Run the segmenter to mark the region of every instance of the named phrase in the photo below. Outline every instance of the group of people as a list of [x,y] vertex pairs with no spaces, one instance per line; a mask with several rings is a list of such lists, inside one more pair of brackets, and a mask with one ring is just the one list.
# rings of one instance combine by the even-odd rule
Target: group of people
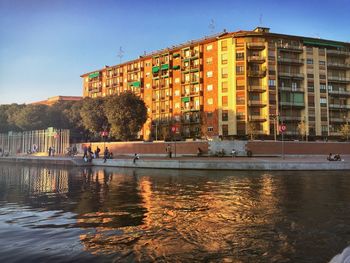
[[328,161],[341,161],[342,160],[339,154],[334,154],[334,156],[331,152],[327,158]]
[[[90,162],[95,158],[100,158],[100,154],[101,150],[97,145],[97,148],[93,152],[91,146],[84,146],[83,151],[83,158],[85,162]],[[110,151],[109,151],[108,147],[105,147],[103,154],[104,163],[105,163],[107,159],[112,159],[113,157],[113,153]]]

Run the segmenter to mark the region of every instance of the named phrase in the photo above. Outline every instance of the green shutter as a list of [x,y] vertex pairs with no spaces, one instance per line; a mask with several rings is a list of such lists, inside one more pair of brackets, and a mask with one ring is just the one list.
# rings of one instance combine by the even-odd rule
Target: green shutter
[[293,102],[299,104],[303,104],[304,102],[304,94],[300,93],[294,93],[293,100]]
[[159,70],[159,66],[154,66],[156,67],[152,67],[152,73],[157,73]]
[[88,78],[89,76],[89,80],[91,78],[99,77],[100,73],[101,72],[96,72],[89,74]]
[[168,70],[169,68],[169,64],[165,64],[161,65],[161,70]]
[[172,67],[174,68],[172,69],[176,70],[180,69],[180,65],[177,65]]
[[178,53],[174,53],[173,56],[175,58],[180,57],[180,54]]
[[133,82],[132,85],[134,87],[140,87],[141,86],[141,82],[139,81],[135,81],[137,82]]
[[189,102],[190,100],[190,98],[188,97],[183,97],[182,100],[182,102]]

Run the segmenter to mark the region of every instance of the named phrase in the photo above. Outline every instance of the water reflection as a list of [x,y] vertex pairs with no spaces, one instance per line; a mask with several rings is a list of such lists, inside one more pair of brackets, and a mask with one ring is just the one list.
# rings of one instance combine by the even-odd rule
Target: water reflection
[[[343,172],[335,173],[287,173],[186,171],[136,170],[105,168],[90,169],[18,166],[0,166],[0,240],[4,243],[4,237],[11,234],[13,242],[23,241],[18,249],[3,247],[0,258],[14,252],[16,260],[36,261],[42,257],[49,257],[52,262],[85,260],[94,261],[149,262],[153,261],[186,262],[204,261],[217,262],[325,262],[345,247],[350,239],[349,189],[350,177]],[[67,246],[71,250],[67,257]],[[29,246],[34,252],[29,253]]]

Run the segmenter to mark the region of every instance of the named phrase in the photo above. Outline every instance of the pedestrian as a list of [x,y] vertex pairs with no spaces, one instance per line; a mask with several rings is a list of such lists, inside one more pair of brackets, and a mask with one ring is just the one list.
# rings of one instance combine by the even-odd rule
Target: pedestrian
[[137,162],[135,161],[139,159],[139,156],[136,152],[133,159],[133,163],[135,164]]
[[51,152],[51,155],[54,156],[55,154],[55,149],[53,145]]
[[96,158],[99,158],[100,151],[101,151],[99,147],[97,145],[96,154]]
[[168,144],[166,148],[166,152],[167,152],[169,158],[172,158],[172,150],[170,144]]
[[201,148],[199,146],[197,149],[197,157],[198,157],[202,156],[203,152]]
[[48,150],[49,158],[52,154],[52,147],[50,146]]
[[77,148],[75,144],[73,147],[73,155],[76,155],[77,153]]
[[85,159],[86,158],[88,157],[87,152],[88,152],[88,148],[85,146],[84,145],[83,151],[84,155],[83,156],[84,161]]
[[108,147],[105,147],[104,154],[104,164],[109,156],[109,152]]
[[3,155],[3,151],[1,147],[0,148],[0,157],[4,156]]

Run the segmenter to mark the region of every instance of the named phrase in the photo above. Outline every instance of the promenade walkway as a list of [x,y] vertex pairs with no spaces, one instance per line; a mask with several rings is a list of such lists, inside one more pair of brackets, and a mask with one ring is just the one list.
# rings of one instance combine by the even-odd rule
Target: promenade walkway
[[45,164],[84,166],[91,166],[126,167],[138,168],[161,169],[189,169],[212,170],[345,170],[350,171],[350,155],[342,156],[343,161],[327,161],[326,156],[285,156],[285,158],[277,157],[197,157],[193,156],[173,158],[142,156],[134,164],[132,156],[117,156],[113,159],[108,159],[105,163],[103,159],[93,159],[91,163],[85,163],[81,157],[79,156],[73,158],[69,157],[50,157],[28,156],[6,157],[0,158],[0,162],[8,162]]

